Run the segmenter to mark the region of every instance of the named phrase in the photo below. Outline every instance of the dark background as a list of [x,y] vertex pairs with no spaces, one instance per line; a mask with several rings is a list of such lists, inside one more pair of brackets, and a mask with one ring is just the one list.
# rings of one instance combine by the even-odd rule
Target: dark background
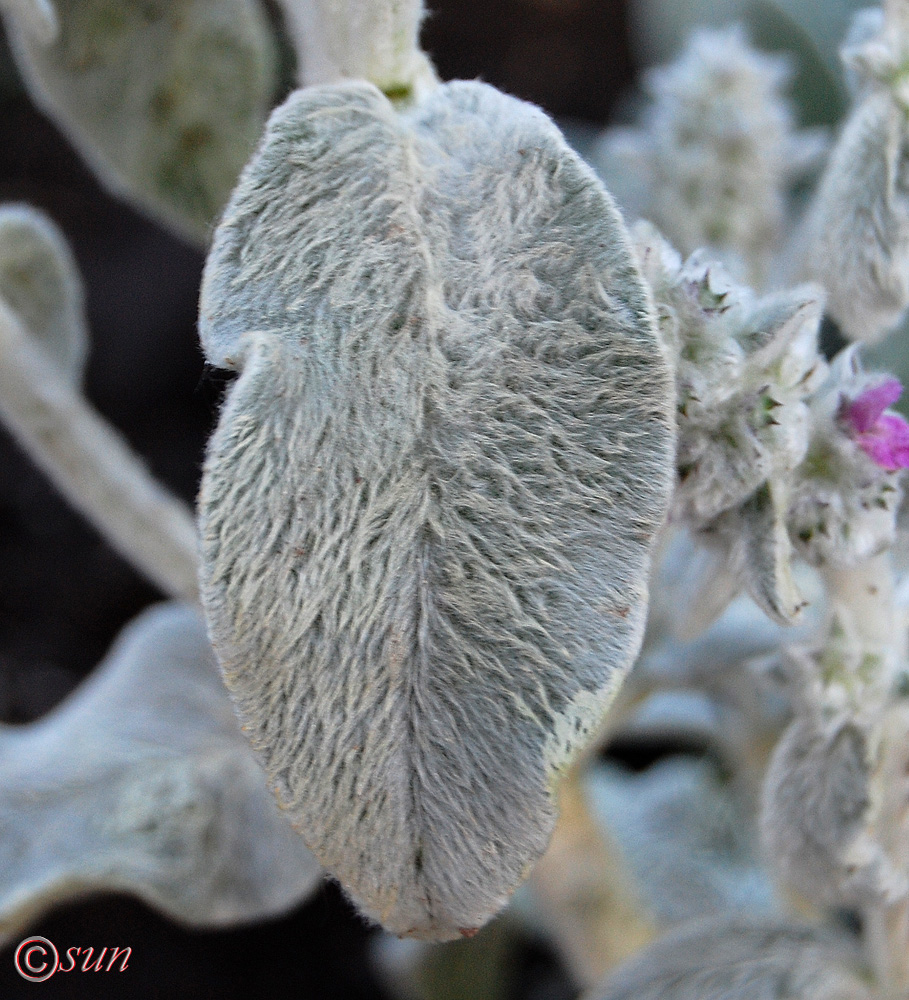
[[[26,201],[47,211],[71,241],[85,280],[93,341],[86,382],[88,396],[146,460],[156,476],[189,502],[195,496],[204,446],[225,383],[221,375],[204,368],[194,329],[202,256],[104,193],[52,124],[37,112],[16,82],[5,48],[0,55],[0,202]],[[364,953],[369,930],[351,911],[336,888],[328,885],[316,898],[283,920],[223,933],[187,932],[132,899],[111,896],[61,908],[30,929],[58,945],[130,946],[134,950],[126,973],[58,975],[44,984],[27,983],[14,974],[11,948],[0,952],[0,996],[123,996],[248,998],[259,996],[329,999],[384,998]],[[0,429],[0,720],[15,723],[32,721],[55,705],[102,657],[119,629],[146,605],[161,598],[60,498],[5,433]],[[422,37],[443,79],[479,77],[559,115],[603,124],[632,73],[620,0],[435,0]],[[573,993],[553,956],[539,943],[528,941],[518,947],[508,996],[525,1000],[567,1000]]]

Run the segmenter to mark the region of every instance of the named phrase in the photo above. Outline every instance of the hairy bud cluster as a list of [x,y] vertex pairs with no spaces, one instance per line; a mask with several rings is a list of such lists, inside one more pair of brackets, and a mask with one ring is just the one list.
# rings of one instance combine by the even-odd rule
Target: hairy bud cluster
[[759,299],[749,289],[734,283],[722,266],[697,253],[684,263],[651,226],[641,223],[635,228],[636,250],[655,297],[660,331],[675,363],[679,431],[674,516],[692,528],[716,539],[728,550],[742,584],[773,618],[791,620],[802,603],[788,575],[790,548],[785,525],[789,479],[807,454],[810,426],[807,396],[823,379],[826,366],[817,351],[817,332],[822,306],[821,291],[809,285]]
[[898,380],[862,371],[855,351],[844,352],[830,368],[817,351],[817,334],[823,306],[823,291],[812,284],[761,297],[733,281],[722,265],[699,251],[684,262],[648,222],[634,227],[635,250],[655,299],[660,332],[675,365],[678,421],[677,478],[673,516],[723,552],[736,581],[777,621],[792,621],[803,603],[788,570],[794,549],[812,564],[852,565],[893,543],[902,469],[909,466],[909,424],[887,409],[902,392]]

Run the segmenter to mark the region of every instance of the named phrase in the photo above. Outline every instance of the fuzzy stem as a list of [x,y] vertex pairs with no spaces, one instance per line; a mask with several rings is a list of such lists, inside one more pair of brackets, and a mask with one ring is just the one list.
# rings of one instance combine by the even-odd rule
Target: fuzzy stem
[[560,817],[547,852],[534,868],[530,882],[544,919],[569,971],[578,983],[586,988],[595,985],[616,965],[651,942],[656,932],[652,918],[645,910],[627,874],[627,867],[617,846],[604,833],[591,815],[582,781],[582,768],[575,766],[564,778],[559,789]]
[[[852,567],[844,569],[825,568],[824,574],[833,607],[856,638],[869,651],[892,651],[890,656],[882,657],[882,663],[892,663],[894,651],[900,663],[904,661],[906,646],[902,624],[896,608],[894,572],[888,551]],[[909,1000],[909,901],[903,900],[893,903],[882,898],[863,909],[863,927],[867,954],[875,974],[881,1000]],[[901,724],[896,739],[884,739],[878,768],[887,780],[882,782],[883,800],[878,804],[881,828],[876,831],[876,838],[889,855],[897,870],[904,868],[905,858],[894,856],[903,853],[901,830],[904,808],[899,780],[894,771],[903,772],[905,767],[905,725]]]
[[191,511],[157,483],[126,443],[87,403],[81,395],[56,369],[51,360],[34,344],[14,313],[0,301],[0,416],[17,440],[70,502],[93,523],[115,549],[168,595],[197,602],[197,535]]
[[901,654],[905,651],[895,603],[895,584],[890,552],[884,552],[853,567],[843,568],[826,567],[823,572],[832,606],[862,644],[873,649],[894,649]]

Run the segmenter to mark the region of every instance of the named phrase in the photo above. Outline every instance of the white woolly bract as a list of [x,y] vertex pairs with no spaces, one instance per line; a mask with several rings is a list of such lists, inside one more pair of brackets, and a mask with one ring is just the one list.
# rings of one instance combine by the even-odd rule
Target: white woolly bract
[[847,906],[872,901],[879,882],[872,863],[860,869],[846,858],[865,826],[870,803],[869,794],[870,765],[866,736],[860,728],[845,721],[835,726],[823,726],[815,719],[800,716],[791,724],[775,750],[766,774],[762,812],[762,833],[767,855],[782,876],[808,898],[821,904]]
[[418,34],[424,11],[421,0],[280,0],[300,62],[298,74],[301,85],[332,83],[345,79],[360,79],[369,81],[391,97],[408,97],[435,83],[435,73],[428,59],[419,49]]
[[909,202],[904,151],[909,135],[906,108],[887,90],[876,86],[860,100],[847,122],[831,156],[801,238],[804,257],[800,274],[824,285],[828,295],[828,311],[848,338],[867,341],[877,340],[898,322],[909,302]]
[[0,210],[0,297],[16,314],[58,370],[76,384],[81,382],[89,341],[81,277],[71,251],[60,231],[44,214],[26,205],[1,205]]
[[114,192],[190,239],[207,245],[211,227],[229,195],[262,130],[275,87],[274,46],[263,12],[252,0],[55,0],[61,30],[53,44],[40,44],[15,21],[8,24],[15,58],[33,99],[66,134],[100,178]]
[[730,914],[686,925],[664,937],[610,975],[603,984],[586,994],[583,1000],[872,1000],[867,970],[863,968],[855,942],[845,935],[793,924],[751,921],[738,915]]
[[123,632],[105,662],[67,701],[41,720],[25,726],[0,726],[0,941],[6,941],[51,906],[94,892],[127,892],[138,896],[177,920],[198,926],[225,926],[280,914],[308,896],[319,882],[320,867],[269,796],[259,767],[240,732],[198,613],[187,605],[168,604],[144,613]]
[[824,299],[819,287],[808,285],[761,297],[731,279],[722,264],[700,251],[683,263],[651,225],[639,222],[633,229],[635,250],[655,299],[659,330],[675,362],[679,438],[677,454],[679,482],[674,499],[674,513],[697,529],[705,527],[721,514],[741,506],[769,481],[791,473],[803,459],[808,445],[809,423],[805,399],[822,378],[826,368],[817,351],[817,335]]
[[[816,346],[823,303],[822,289],[810,284],[760,297],[730,278],[723,266],[699,251],[684,262],[649,223],[640,222],[633,227],[634,249],[655,298],[659,331],[675,362],[678,433],[677,461],[678,483],[673,500],[673,516],[723,552],[727,573],[740,586],[744,586],[764,611],[780,623],[792,622],[804,604],[790,572],[791,546],[786,522],[792,476],[806,456],[811,428],[807,400],[827,372]],[[736,591],[725,586],[727,600]],[[714,602],[714,614],[724,605]]]
[[261,149],[243,176],[216,234],[203,281],[200,332],[210,363],[241,368],[210,445],[200,499],[203,600],[224,675],[277,794],[312,848],[364,910],[397,934],[445,939],[477,927],[499,909],[545,848],[554,823],[553,784],[594,721],[589,702],[597,697],[601,713],[639,648],[646,602],[650,543],[664,515],[672,478],[673,431],[671,379],[625,231],[610,198],[542,112],[479,83],[443,85],[402,118],[378,90],[364,82],[299,91],[274,113]]

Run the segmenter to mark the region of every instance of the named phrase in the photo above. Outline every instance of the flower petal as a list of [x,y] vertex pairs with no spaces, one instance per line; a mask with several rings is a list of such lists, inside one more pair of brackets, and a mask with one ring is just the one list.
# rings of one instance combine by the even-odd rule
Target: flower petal
[[882,468],[892,471],[909,467],[909,424],[898,414],[884,414],[877,422],[872,431],[860,435],[857,440],[860,447]]
[[859,433],[864,433],[872,430],[885,409],[893,404],[902,395],[902,386],[898,379],[891,378],[878,385],[864,391],[856,399],[851,402],[845,410],[845,418],[854,430]]

